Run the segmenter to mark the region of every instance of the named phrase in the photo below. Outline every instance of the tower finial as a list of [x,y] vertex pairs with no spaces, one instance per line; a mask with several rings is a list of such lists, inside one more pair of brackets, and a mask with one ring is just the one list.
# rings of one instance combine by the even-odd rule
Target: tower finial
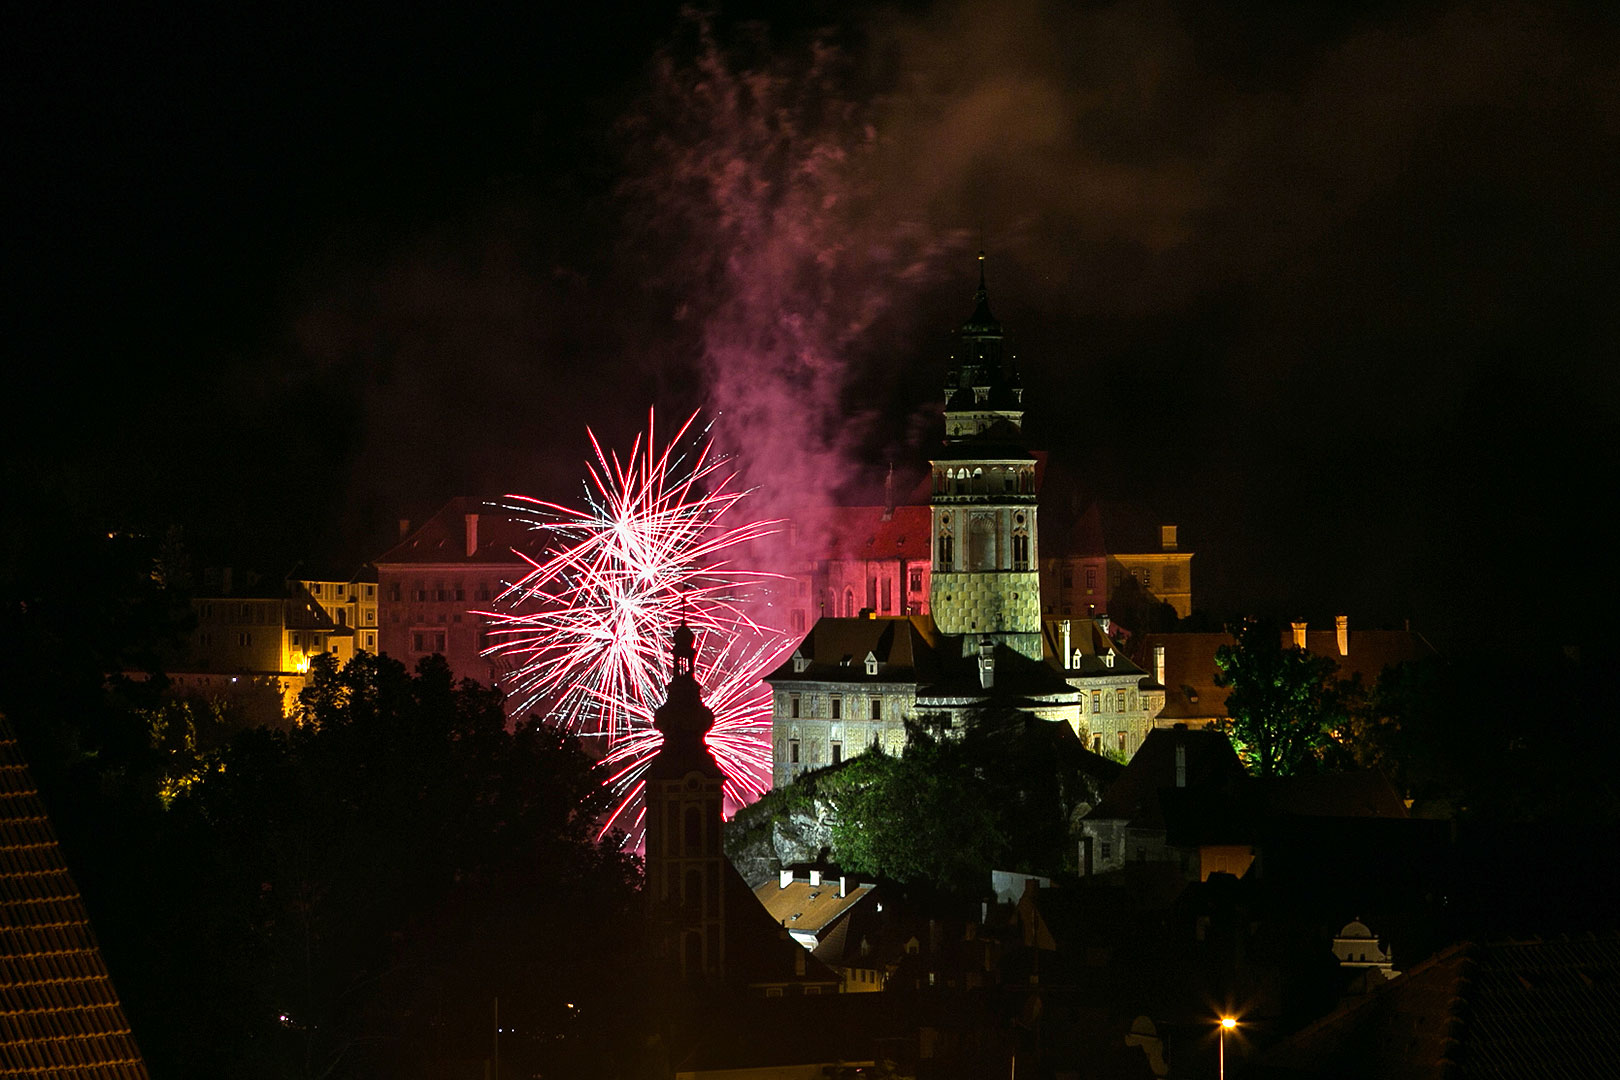
[[985,270],[986,254],[982,247],[978,254],[978,258],[980,274],[979,292],[982,294],[987,292],[986,285]]

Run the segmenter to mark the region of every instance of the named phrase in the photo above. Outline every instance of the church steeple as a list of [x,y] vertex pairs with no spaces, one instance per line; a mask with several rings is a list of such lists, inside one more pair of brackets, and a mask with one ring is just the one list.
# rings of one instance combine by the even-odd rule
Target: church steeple
[[695,676],[696,638],[684,619],[672,635],[672,671],[664,703],[655,712],[654,727],[663,734],[663,744],[649,764],[645,777],[646,894],[649,915],[663,955],[692,980],[720,978],[725,962],[722,826],[724,775],[704,742],[716,719],[705,705]]

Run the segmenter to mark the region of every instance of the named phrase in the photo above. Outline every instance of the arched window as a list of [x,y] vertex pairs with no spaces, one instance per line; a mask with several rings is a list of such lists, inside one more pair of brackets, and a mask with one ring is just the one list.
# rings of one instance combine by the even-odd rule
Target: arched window
[[845,617],[853,617],[856,613],[854,595],[852,589],[846,588],[844,595],[844,608],[843,613]]

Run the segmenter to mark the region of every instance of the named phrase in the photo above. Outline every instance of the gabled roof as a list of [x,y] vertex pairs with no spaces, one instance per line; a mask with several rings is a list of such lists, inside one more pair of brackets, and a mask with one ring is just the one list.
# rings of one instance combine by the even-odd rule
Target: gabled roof
[[726,939],[725,975],[727,979],[736,984],[753,987],[776,985],[813,985],[831,988],[842,982],[839,974],[816,958],[790,937],[787,930],[769,916],[730,861],[722,858],[723,887],[725,891]]
[[95,940],[84,904],[70,873],[8,721],[0,715],[0,1076],[100,1080],[146,1080],[148,1075]]
[[[1174,802],[1187,802],[1187,793],[1205,793],[1224,801],[1246,781],[1243,766],[1224,733],[1176,727],[1152,729],[1119,778],[1107,789],[1098,805],[1086,817],[1092,820],[1124,820],[1137,827],[1160,827],[1166,823],[1163,793],[1172,792]],[[1176,747],[1185,746],[1185,787],[1177,788]]]
[[[1054,500],[1054,505],[1042,511],[1040,543],[1043,551],[1051,555],[1078,557],[1103,557],[1109,555],[1132,555],[1164,553],[1160,525],[1172,523],[1173,519],[1159,521],[1136,506],[1094,499],[1077,512],[1063,506],[1060,500]],[[1190,555],[1189,551],[1179,548],[1171,554]]]
[[[857,683],[926,683],[938,678],[940,660],[935,651],[939,636],[930,616],[877,616],[869,618],[820,617],[805,639],[784,664],[765,677],[771,684],[796,682],[833,681]],[[866,659],[870,653],[877,661],[877,674],[868,675]],[[800,672],[795,670],[798,658],[808,662]]]
[[1347,772],[1283,777],[1272,781],[1267,792],[1267,808],[1270,812],[1308,817],[1375,818],[1405,819],[1410,817],[1404,802],[1388,778],[1376,770],[1366,769]]
[[[523,563],[513,549],[536,556],[544,545],[545,534],[526,520],[519,520],[516,511],[474,496],[454,498],[397,544],[372,561],[377,565],[421,564],[511,565]],[[469,514],[476,519],[469,524]]]
[[[1142,676],[1147,674],[1120,650],[1097,619],[1087,617],[1057,618],[1048,617],[1043,621],[1044,653],[1071,677],[1102,676]],[[1072,657],[1062,657],[1064,641],[1062,626],[1064,622],[1070,623],[1069,650],[1081,654],[1078,668],[1069,668]]]
[[1323,1080],[1372,1076],[1409,1080],[1478,1077],[1524,1080],[1608,1077],[1620,1059],[1620,938],[1611,933],[1581,937],[1453,946],[1269,1049],[1243,1071],[1245,1076]]
[[851,884],[847,894],[840,896],[840,877],[830,877],[813,886],[808,881],[795,879],[783,888],[778,881],[768,881],[755,889],[755,895],[773,920],[787,930],[821,937],[826,930],[870,895],[875,887],[870,884]]
[[932,520],[930,507],[925,505],[894,506],[891,511],[882,506],[864,506],[842,507],[829,516],[829,536],[823,557],[830,560],[895,559],[923,562],[930,558]]

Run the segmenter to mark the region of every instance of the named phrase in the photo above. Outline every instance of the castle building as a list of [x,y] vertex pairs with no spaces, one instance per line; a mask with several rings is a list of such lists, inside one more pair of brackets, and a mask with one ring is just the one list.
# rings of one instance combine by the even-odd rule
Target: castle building
[[[1060,619],[1043,615],[1037,507],[1039,457],[1024,444],[1022,388],[1016,366],[1005,350],[1003,328],[991,312],[981,263],[980,284],[946,377],[944,411],[945,441],[930,461],[927,562],[918,559],[922,517],[888,506],[866,545],[857,544],[848,568],[861,576],[833,594],[791,658],[765,678],[773,692],[773,781],[780,786],[805,771],[839,763],[876,745],[893,754],[904,747],[906,721],[926,719],[945,727],[961,727],[977,710],[1008,707],[1067,724],[1089,748],[1127,757],[1141,745],[1163,700],[1162,688],[1124,655],[1109,636],[1106,616]],[[882,588],[896,566],[904,569],[894,589]],[[926,611],[909,606],[927,587]]]
[[492,513],[484,499],[461,497],[452,500],[415,529],[401,522],[401,541],[375,560],[378,585],[378,643],[380,651],[412,667],[424,657],[442,653],[456,678],[470,678],[492,686],[509,670],[504,658],[486,653],[491,641],[488,621],[477,612],[490,609],[512,583],[520,580],[533,569],[519,553],[539,554],[539,534],[506,514]]

